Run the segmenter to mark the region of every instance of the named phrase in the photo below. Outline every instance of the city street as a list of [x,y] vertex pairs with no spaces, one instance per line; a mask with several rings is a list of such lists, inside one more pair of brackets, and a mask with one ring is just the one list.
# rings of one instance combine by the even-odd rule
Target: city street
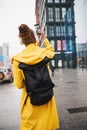
[[[55,76],[51,78],[55,84],[54,92],[56,100],[58,113],[59,114],[60,124],[60,129],[58,130],[87,130],[87,70],[85,69],[57,69],[55,72]],[[19,124],[20,120],[19,109],[21,93],[21,90],[16,89],[13,85],[12,83],[2,83],[4,84],[0,84],[0,130],[19,130]]]
[[19,115],[19,107],[20,99],[21,89],[20,91],[14,87],[13,88],[13,84],[11,83],[2,83],[4,84],[0,84],[0,130],[20,130],[18,129],[19,125],[19,120],[20,122]]

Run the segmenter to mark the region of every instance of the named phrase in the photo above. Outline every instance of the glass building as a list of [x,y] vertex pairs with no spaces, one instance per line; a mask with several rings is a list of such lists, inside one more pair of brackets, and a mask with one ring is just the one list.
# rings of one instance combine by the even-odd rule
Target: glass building
[[57,68],[75,68],[77,67],[76,58],[76,44],[75,37],[76,39],[75,33],[75,29],[74,12],[74,0],[36,0],[36,23],[39,23],[42,27],[43,25],[46,34],[48,38],[53,46],[55,51],[55,55],[53,61],[52,59],[51,64]]

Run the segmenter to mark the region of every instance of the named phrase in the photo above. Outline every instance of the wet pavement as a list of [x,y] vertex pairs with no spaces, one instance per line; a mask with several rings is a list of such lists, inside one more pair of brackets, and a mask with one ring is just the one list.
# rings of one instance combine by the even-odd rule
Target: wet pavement
[[0,84],[0,130],[19,130],[19,124],[20,120],[19,109],[20,99],[21,95],[21,91],[20,91],[14,87],[13,88],[13,84],[11,83],[2,83],[4,84]]
[[87,130],[87,70],[85,69],[78,69],[70,70],[72,69],[68,69],[64,70],[57,70],[54,78],[53,79],[56,85],[55,90],[54,88],[55,94],[57,105],[59,115],[60,123],[60,129],[58,130]]
[[[87,70],[85,69],[81,70],[83,69],[57,69],[55,72],[55,76],[53,77],[52,78],[55,84],[55,86],[54,91],[56,100],[57,108],[59,116],[60,124],[60,129],[58,130],[87,130]],[[0,130],[19,130],[19,124],[20,120],[19,109],[21,93],[21,90],[16,89],[13,85],[13,84],[6,83],[4,84],[0,84]]]

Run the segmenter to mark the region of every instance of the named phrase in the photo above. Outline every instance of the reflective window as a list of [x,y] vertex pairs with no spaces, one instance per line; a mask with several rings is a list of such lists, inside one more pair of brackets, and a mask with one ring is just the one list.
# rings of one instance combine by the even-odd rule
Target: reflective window
[[61,1],[59,0],[55,0],[55,3],[59,3]]
[[58,22],[60,21],[60,8],[55,8],[55,21]]
[[50,40],[51,43],[54,49],[55,49],[55,41],[54,40]]
[[62,21],[64,21],[66,13],[66,8],[63,7],[62,10]]
[[66,41],[64,40],[62,40],[62,49],[65,50],[66,50]]
[[51,60],[52,67],[53,66],[55,66],[55,60]]
[[62,50],[61,44],[61,40],[57,40],[57,50],[60,51]]
[[65,3],[67,1],[65,0],[61,0],[61,3]]
[[48,21],[53,21],[53,8],[48,8]]
[[65,50],[66,50],[66,41],[64,40],[57,40],[57,49],[58,51]]
[[67,12],[67,20],[68,22],[72,21],[72,17],[71,8],[69,8]]
[[58,67],[62,67],[62,60],[59,60],[58,63]]
[[47,0],[48,3],[52,3],[54,1],[52,0]]
[[45,25],[45,34],[47,37],[47,25]]
[[72,36],[72,26],[70,24],[68,27],[68,36]]
[[54,26],[49,26],[48,30],[49,34],[49,36],[54,36]]
[[72,51],[72,40],[70,38],[69,43],[69,51]]
[[65,27],[65,26],[61,26],[61,36],[65,36],[66,34],[65,30],[66,32]]
[[56,36],[61,36],[61,31],[60,26],[56,26]]

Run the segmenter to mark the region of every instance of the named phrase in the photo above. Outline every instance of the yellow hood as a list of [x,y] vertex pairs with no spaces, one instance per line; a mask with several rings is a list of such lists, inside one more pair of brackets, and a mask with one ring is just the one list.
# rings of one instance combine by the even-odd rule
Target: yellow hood
[[31,65],[35,64],[41,61],[47,56],[47,57],[52,59],[54,55],[54,50],[52,46],[47,38],[45,38],[44,41],[44,43],[46,47],[44,48],[39,47],[37,44],[32,43],[27,46],[23,51],[12,58],[12,60],[16,60],[16,61],[25,63]]
[[20,53],[13,57],[13,60],[17,60],[17,61],[32,65],[33,64],[35,64],[43,60],[46,55],[46,50],[47,52],[46,48],[41,48],[35,44],[31,44],[29,45]]

